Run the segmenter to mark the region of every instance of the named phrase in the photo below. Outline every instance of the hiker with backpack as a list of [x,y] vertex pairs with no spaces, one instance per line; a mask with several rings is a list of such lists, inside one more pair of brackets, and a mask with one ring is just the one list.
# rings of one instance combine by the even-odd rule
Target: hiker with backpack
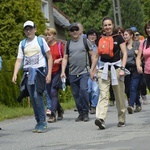
[[88,87],[89,71],[90,67],[89,60],[89,53],[93,58],[94,53],[92,50],[92,46],[90,42],[90,41],[85,38],[84,39],[80,33],[78,23],[73,23],[68,27],[69,35],[71,36],[71,40],[66,42],[65,52],[62,63],[62,67],[61,78],[66,78],[65,70],[68,62],[69,66],[69,77],[70,85],[74,99],[75,99],[76,107],[78,111],[79,115],[75,120],[77,122],[82,121],[86,122],[89,121],[89,98]]
[[57,119],[58,120],[62,120],[63,118],[64,111],[60,104],[58,97],[58,92],[61,87],[61,80],[60,76],[61,72],[61,65],[64,52],[64,46],[62,42],[58,42],[56,39],[56,34],[57,34],[55,29],[53,28],[48,28],[45,30],[46,40],[51,50],[52,58],[53,58],[52,75],[51,83],[47,84],[46,88],[49,96],[51,100],[51,111],[49,107],[49,109],[47,109],[46,113],[49,118],[48,121],[50,123],[56,122],[56,111],[58,112]]
[[[45,107],[43,99],[43,93],[45,89],[46,85],[46,83],[50,83],[51,81],[52,62],[52,58],[49,47],[44,39],[40,37],[40,38],[36,36],[36,28],[34,22],[29,20],[24,23],[23,28],[25,34],[27,38],[21,41],[18,48],[18,53],[16,62],[14,67],[14,71],[12,79],[12,82],[16,84],[17,82],[17,75],[21,66],[23,61],[23,75],[21,85],[21,91],[25,90],[28,91],[32,105],[34,111],[35,119],[37,123],[34,129],[33,128],[33,132],[41,133],[46,132],[47,128],[46,118],[45,111]],[[41,40],[43,49],[39,44],[39,39]],[[47,57],[48,63],[48,65],[46,65],[46,58],[44,57]],[[24,49],[23,46],[23,42],[24,44]]]
[[[125,42],[122,36],[117,34],[117,35],[113,32],[114,28],[114,23],[111,17],[106,17],[102,19],[103,34],[100,39],[98,45],[97,55],[96,56],[94,60],[93,58],[92,66],[90,72],[91,79],[94,80],[94,73],[93,73],[97,63],[99,56],[101,57],[100,60],[100,64],[98,72],[98,81],[100,89],[100,95],[98,103],[96,109],[96,116],[95,125],[99,127],[101,129],[105,129],[105,121],[108,109],[109,103],[109,88],[111,83],[115,97],[117,110],[118,110],[118,122],[117,127],[121,127],[125,126],[126,117],[125,119],[126,109],[124,93],[124,77],[126,69],[125,68],[127,57],[126,47]],[[122,60],[120,55],[120,51],[121,51],[123,55]]]
[[[137,69],[140,74],[144,73],[145,81],[146,79],[146,84],[148,88],[149,92],[150,90],[150,20],[145,24],[144,29],[146,35],[147,35],[146,39],[140,42],[140,44],[136,60],[136,63]],[[142,59],[144,63],[143,62],[144,66],[142,66],[142,65]]]

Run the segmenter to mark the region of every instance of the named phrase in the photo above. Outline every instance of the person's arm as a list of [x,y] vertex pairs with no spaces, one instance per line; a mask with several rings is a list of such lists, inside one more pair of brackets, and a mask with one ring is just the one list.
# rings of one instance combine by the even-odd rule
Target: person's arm
[[22,60],[24,59],[17,58],[17,59],[15,63],[13,77],[12,78],[12,82],[16,84],[17,79],[17,75],[19,71],[20,67],[22,63]]
[[66,76],[65,72],[68,61],[68,55],[65,54],[62,61],[62,67],[61,74],[61,78],[64,78],[62,77],[66,78]]
[[142,74],[143,72],[142,65],[141,67],[141,62],[142,50],[138,50],[138,55],[137,53],[136,61],[137,71]]
[[[125,67],[126,66],[127,56],[126,46],[125,42],[121,44],[120,43],[120,47],[122,52],[123,57],[122,58],[122,67]],[[120,76],[123,76],[125,74],[124,70],[120,70]]]
[[98,62],[99,55],[93,51],[89,51],[90,55],[91,55],[92,63],[90,71],[90,76],[92,80],[94,80],[94,76],[96,72],[96,66]]
[[46,83],[50,83],[51,81],[52,68],[53,62],[52,56],[50,51],[49,50],[46,54],[48,63],[48,73],[46,77]]

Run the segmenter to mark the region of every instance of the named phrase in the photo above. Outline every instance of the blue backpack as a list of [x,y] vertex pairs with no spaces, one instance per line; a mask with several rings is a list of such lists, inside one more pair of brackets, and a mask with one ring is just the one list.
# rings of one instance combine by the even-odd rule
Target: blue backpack
[[2,57],[0,55],[0,71],[2,68]]
[[[46,62],[46,69],[47,67],[47,59],[46,54],[44,50],[43,42],[42,37],[38,36],[37,39],[39,45],[41,49],[41,50]],[[27,39],[26,38],[22,40],[21,45],[22,50],[24,55],[25,55],[24,52],[24,50]]]

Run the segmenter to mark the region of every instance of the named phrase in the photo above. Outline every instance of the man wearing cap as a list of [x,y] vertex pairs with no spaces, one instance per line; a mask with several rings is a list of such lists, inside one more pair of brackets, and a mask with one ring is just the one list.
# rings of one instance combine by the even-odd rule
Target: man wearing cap
[[77,23],[73,23],[69,26],[68,31],[69,29],[69,35],[71,36],[71,40],[69,41],[69,45],[66,44],[65,52],[62,63],[62,67],[61,78],[65,77],[66,79],[65,70],[67,63],[69,63],[69,79],[72,92],[73,96],[75,100],[76,105],[79,115],[75,120],[76,122],[81,121],[85,121],[83,122],[89,121],[89,115],[88,117],[89,111],[89,101],[88,88],[89,70],[90,68],[88,54],[89,52],[92,57],[94,56],[94,53],[92,49],[92,46],[89,40],[87,40],[88,51],[86,48],[83,41],[83,38],[80,33],[78,24]]
[[[17,59],[15,64],[14,71],[12,79],[12,82],[16,84],[17,79],[17,75],[19,71],[20,67],[23,61],[23,70],[24,72],[21,85],[21,90],[26,88],[28,91],[32,105],[34,112],[35,118],[37,122],[37,123],[33,131],[34,132],[43,133],[41,132],[46,132],[47,125],[46,122],[45,110],[44,105],[43,98],[43,92],[45,88],[46,84],[51,82],[52,59],[51,52],[50,54],[50,49],[45,40],[42,37],[43,48],[46,54],[46,55],[48,62],[48,71],[46,74],[46,64],[45,57],[44,57],[40,46],[38,42],[37,37],[35,34],[36,30],[34,22],[30,21],[26,21],[23,26],[23,29],[25,34],[27,38],[23,49],[22,44],[23,41],[21,41],[18,48],[18,52]],[[42,85],[41,83],[42,80]]]

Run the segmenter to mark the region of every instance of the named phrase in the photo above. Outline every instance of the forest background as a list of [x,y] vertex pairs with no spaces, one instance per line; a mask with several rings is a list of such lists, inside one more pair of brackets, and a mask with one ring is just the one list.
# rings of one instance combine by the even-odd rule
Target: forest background
[[[3,66],[0,72],[0,103],[8,107],[26,107],[30,104],[26,100],[21,103],[17,103],[16,100],[19,94],[19,85],[22,75],[21,70],[18,76],[18,84],[14,85],[11,81],[18,48],[19,41],[23,39],[24,37],[22,26],[26,20],[32,20],[36,23],[37,29],[37,35],[43,34],[46,27],[45,25],[46,21],[43,14],[41,10],[41,0],[30,0],[26,1],[22,0],[17,1],[11,0],[0,0],[1,5],[0,6],[0,55],[3,60]],[[91,28],[95,28],[96,30],[100,32],[102,28],[101,21],[104,16],[109,16],[113,17],[113,7],[112,0],[66,0],[65,3],[59,3],[61,2],[53,3],[70,18],[70,22],[80,22],[83,24],[85,33]],[[150,4],[150,0],[120,0],[121,15],[122,19],[123,28],[129,28],[133,26],[137,27],[139,32],[144,35],[144,31],[143,30],[145,22],[148,21],[150,14],[150,10],[149,8]],[[65,92],[60,91],[60,96],[61,102],[69,102],[72,97],[69,86]],[[66,38],[67,36],[67,29],[66,31]]]

